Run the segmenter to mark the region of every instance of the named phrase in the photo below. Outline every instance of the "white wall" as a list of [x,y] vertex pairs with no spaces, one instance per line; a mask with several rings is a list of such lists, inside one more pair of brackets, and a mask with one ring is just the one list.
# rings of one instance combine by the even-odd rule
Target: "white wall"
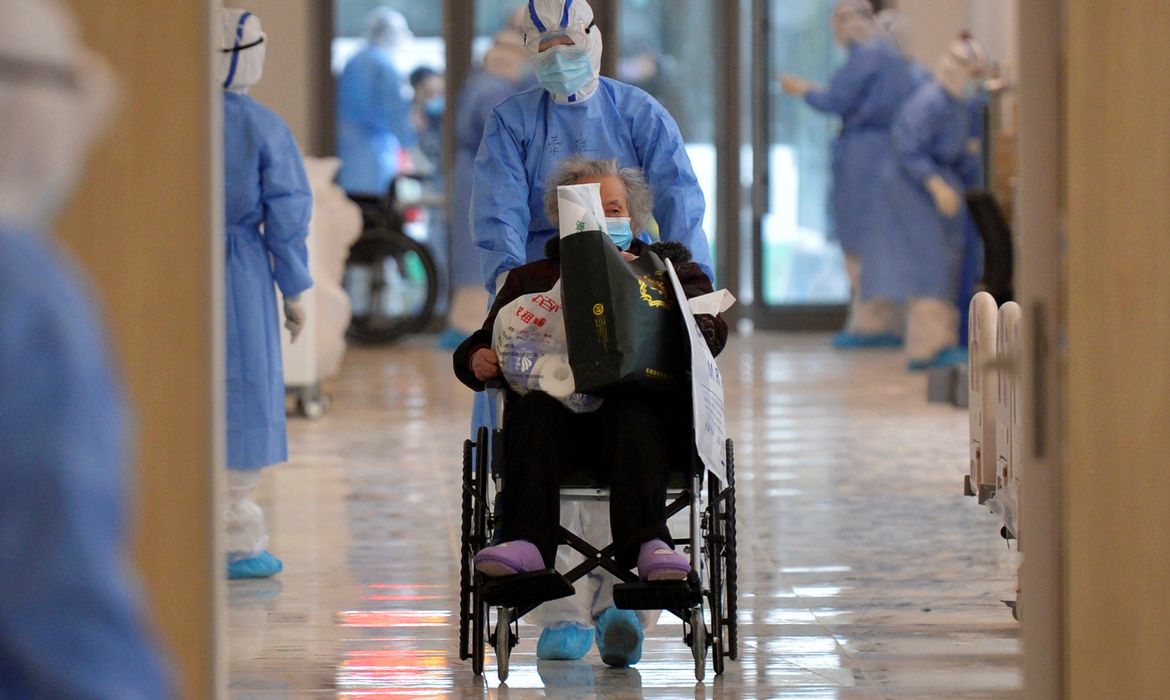
[[894,5],[906,14],[909,20],[913,39],[911,45],[911,50],[914,56],[927,67],[933,69],[939,56],[946,48],[949,42],[963,29],[970,29],[969,4],[977,4],[984,0],[898,0]]
[[317,49],[323,32],[330,35],[323,40],[328,41],[332,34],[332,25],[319,26],[317,3],[313,0],[224,0],[223,6],[249,9],[259,17],[268,39],[263,79],[251,92],[252,96],[276,112],[287,122],[305,155],[323,155],[324,144],[319,143],[321,113],[317,102],[321,87],[316,84],[320,72],[315,64],[319,59]]
[[[968,30],[985,48],[989,57],[999,68],[1001,75],[1014,85],[1019,75],[1018,23],[1019,0],[897,0],[895,6],[906,14],[910,22],[912,37],[911,51],[917,59],[932,70],[950,41],[962,30]],[[1011,129],[1016,101],[1015,92],[1007,92],[1000,103],[999,120],[1000,128]]]

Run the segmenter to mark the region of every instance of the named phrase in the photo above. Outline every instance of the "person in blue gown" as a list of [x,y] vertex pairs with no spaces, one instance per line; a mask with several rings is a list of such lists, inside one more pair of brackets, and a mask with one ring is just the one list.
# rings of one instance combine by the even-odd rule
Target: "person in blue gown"
[[226,240],[227,438],[229,497],[227,514],[228,542],[228,574],[230,578],[269,577],[282,570],[282,563],[267,550],[267,533],[262,509],[250,498],[259,481],[261,468],[288,460],[284,396],[285,396],[276,288],[281,291],[286,326],[295,342],[305,319],[298,297],[311,286],[306,244],[312,204],[312,195],[298,147],[285,122],[246,93],[261,78],[266,40],[256,16],[243,10],[224,9],[219,16],[222,34],[219,73],[223,88]]
[[347,62],[337,82],[337,148],[342,163],[337,183],[351,195],[370,197],[384,197],[393,178],[398,172],[402,150],[415,147],[418,136],[410,121],[410,101],[405,81],[394,63],[394,54],[412,35],[404,17],[394,9],[379,7],[372,10],[367,20],[368,44]]
[[958,348],[959,311],[957,305],[966,239],[967,213],[963,197],[965,190],[982,186],[982,146],[977,134],[975,101],[979,99],[979,83],[987,67],[983,48],[966,34],[953,41],[940,59],[936,73],[937,80],[922,86],[910,99],[894,124],[895,160],[883,178],[883,186],[889,200],[898,237],[894,251],[895,273],[863,279],[863,291],[907,299],[907,352],[911,370],[964,361],[965,355]]
[[[681,242],[693,253],[693,259],[713,281],[712,257],[702,224],[706,205],[676,122],[658,102],[639,88],[600,76],[602,38],[587,0],[529,0],[524,17],[524,49],[540,86],[512,96],[494,108],[486,122],[474,167],[470,222],[471,235],[480,253],[481,282],[493,294],[502,275],[518,266],[544,257],[544,243],[558,232],[544,211],[545,185],[564,158],[616,159],[620,167],[642,170],[654,195],[654,214],[662,239]],[[654,618],[608,607],[595,617],[590,610],[592,599],[609,597],[614,580],[607,574],[578,587],[578,595],[537,609],[544,628],[536,650],[540,659],[578,659],[586,653],[595,639],[606,662],[617,666],[633,664],[641,655],[644,625]],[[608,541],[608,528],[603,525],[594,530],[572,528],[591,541]],[[479,393],[472,427],[484,423],[490,409]],[[607,518],[580,516],[577,522],[605,523]],[[562,509],[562,524],[566,522],[571,509]],[[566,552],[558,553],[559,566],[564,566]]]
[[849,320],[845,330],[834,338],[834,346],[844,348],[896,346],[901,344],[901,310],[895,299],[867,298],[861,293],[860,277],[866,268],[886,265],[889,212],[880,188],[880,176],[893,157],[891,124],[913,88],[908,67],[889,37],[878,29],[869,0],[838,0],[832,19],[835,37],[849,51],[846,63],[835,73],[826,89],[792,75],[782,75],[780,84],[786,93],[803,99],[811,108],[841,117],[841,129],[832,149],[833,182],[829,200],[833,223],[832,233],[842,247],[852,288]]
[[447,328],[440,337],[440,344],[453,349],[468,335],[477,328],[488,305],[488,297],[482,283],[477,250],[473,244],[468,214],[471,204],[475,156],[481,143],[484,127],[494,108],[517,92],[533,86],[534,80],[526,70],[522,32],[506,27],[495,35],[493,46],[484,56],[483,65],[469,76],[458,98],[455,118],[456,152],[452,191],[453,202],[449,256],[450,283],[452,296]]
[[80,47],[69,16],[54,2],[43,0],[6,0],[0,4],[0,24],[22,30],[0,35],[0,151],[8,155],[0,165],[0,698],[91,698],[95,700],[151,700],[173,697],[169,675],[147,625],[138,588],[127,561],[130,418],[125,391],[109,347],[106,328],[95,303],[96,292],[49,232],[49,223],[67,199],[90,143],[109,123],[115,82],[105,63]]
[[479,249],[483,282],[490,292],[495,289],[497,276],[528,261],[543,257],[543,245],[556,231],[542,209],[545,185],[562,158],[573,154],[595,159],[617,159],[621,167],[641,168],[650,184],[655,198],[654,215],[663,239],[685,243],[704,272],[714,280],[710,250],[702,226],[705,202],[676,123],[655,99],[637,87],[599,76],[603,40],[586,0],[529,0],[525,47],[540,86],[513,96],[495,108],[485,127],[475,164],[471,218],[473,239]]

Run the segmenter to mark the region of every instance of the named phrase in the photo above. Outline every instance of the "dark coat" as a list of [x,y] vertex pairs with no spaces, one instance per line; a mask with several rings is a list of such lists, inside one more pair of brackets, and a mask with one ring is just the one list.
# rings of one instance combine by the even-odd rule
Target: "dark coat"
[[[545,252],[548,257],[516,268],[509,272],[482,327],[466,339],[454,352],[453,363],[455,374],[461,382],[476,391],[482,391],[485,384],[476,378],[470,367],[470,359],[478,349],[491,347],[492,333],[497,314],[502,307],[524,295],[547,291],[560,279],[559,238],[553,236],[546,245]],[[650,250],[662,258],[672,260],[686,297],[690,298],[713,292],[712,284],[700,267],[691,261],[690,251],[679,242],[663,242],[647,244],[635,238],[628,251],[639,257]],[[722,317],[703,314],[694,317],[713,355],[718,355],[726,344],[727,326]]]

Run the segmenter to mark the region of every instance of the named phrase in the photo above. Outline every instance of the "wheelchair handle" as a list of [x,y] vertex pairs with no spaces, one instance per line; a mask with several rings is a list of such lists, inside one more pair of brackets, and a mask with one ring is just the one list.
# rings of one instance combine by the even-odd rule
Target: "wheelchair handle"
[[508,387],[506,381],[501,378],[488,380],[484,384],[486,393],[490,402],[494,404],[495,412],[494,419],[491,426],[492,430],[498,430],[503,428],[504,409],[505,399]]

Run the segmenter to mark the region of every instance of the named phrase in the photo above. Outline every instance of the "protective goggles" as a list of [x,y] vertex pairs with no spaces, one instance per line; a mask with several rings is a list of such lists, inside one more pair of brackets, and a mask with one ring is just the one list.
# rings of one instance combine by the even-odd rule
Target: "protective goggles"
[[595,21],[587,24],[583,22],[568,23],[564,28],[540,29],[543,25],[537,24],[539,34],[533,35],[525,35],[526,46],[534,53],[539,52],[539,45],[562,38],[567,38],[576,46],[585,46],[590,33],[595,26]]

